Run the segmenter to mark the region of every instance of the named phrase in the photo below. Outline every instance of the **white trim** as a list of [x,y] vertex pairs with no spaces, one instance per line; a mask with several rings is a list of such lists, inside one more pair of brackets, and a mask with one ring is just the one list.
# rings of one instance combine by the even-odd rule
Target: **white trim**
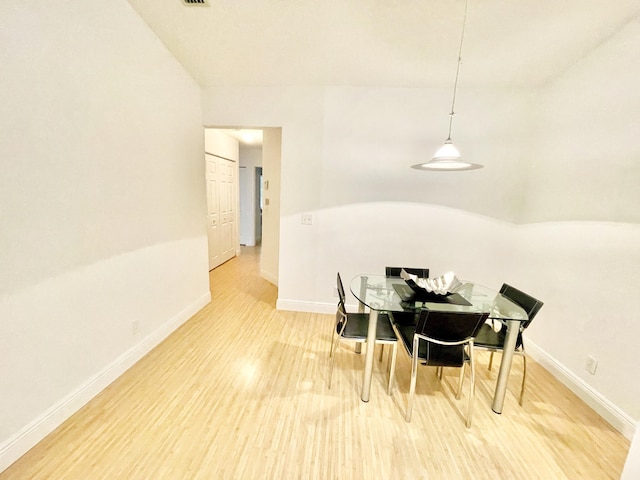
[[211,293],[207,292],[170,319],[162,326],[117,358],[103,369],[67,395],[54,405],[0,445],[0,472],[2,472],[87,403],[126,371],[202,308],[211,301]]
[[564,385],[568,388],[629,440],[631,440],[636,430],[636,422],[628,415],[570,370],[530,340],[527,339],[526,346],[528,355],[534,360],[540,364]]
[[276,309],[279,310],[290,311],[305,312],[325,314],[336,314],[337,299],[335,303],[329,304],[321,302],[313,302],[292,300],[282,299],[278,299],[276,303]]

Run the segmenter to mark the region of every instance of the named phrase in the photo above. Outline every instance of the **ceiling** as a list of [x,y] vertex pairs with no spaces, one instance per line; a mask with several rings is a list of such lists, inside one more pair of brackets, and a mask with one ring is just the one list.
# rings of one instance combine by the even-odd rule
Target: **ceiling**
[[239,143],[249,146],[262,146],[263,138],[263,130],[261,129],[233,128],[235,129],[217,129],[239,141]]
[[[209,6],[185,6],[181,0],[128,0],[132,6],[201,86],[351,86],[406,87],[445,86],[453,83],[465,5],[464,0],[209,0]],[[545,84],[595,49],[618,30],[640,14],[640,2],[636,0],[469,0],[460,85],[488,87],[535,87]]]

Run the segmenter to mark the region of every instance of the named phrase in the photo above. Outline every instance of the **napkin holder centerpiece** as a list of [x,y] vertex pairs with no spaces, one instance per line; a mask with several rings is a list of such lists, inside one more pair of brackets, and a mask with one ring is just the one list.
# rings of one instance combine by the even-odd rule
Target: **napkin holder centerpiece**
[[416,275],[411,274],[402,269],[399,276],[406,281],[407,285],[418,293],[444,297],[454,294],[458,288],[463,285],[455,275],[453,272],[448,272],[439,277],[431,278],[420,278]]

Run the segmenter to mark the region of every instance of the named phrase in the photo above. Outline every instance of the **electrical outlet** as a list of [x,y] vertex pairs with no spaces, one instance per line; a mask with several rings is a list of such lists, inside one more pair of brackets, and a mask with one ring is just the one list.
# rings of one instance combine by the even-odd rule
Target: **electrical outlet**
[[333,289],[333,295],[334,297],[338,297],[339,296],[338,294],[338,290],[335,286]]
[[305,225],[312,225],[313,221],[313,219],[312,214],[308,213],[303,213],[302,216],[302,224]]
[[591,375],[595,375],[597,369],[598,363],[598,361],[592,356],[588,356],[586,362],[585,368]]

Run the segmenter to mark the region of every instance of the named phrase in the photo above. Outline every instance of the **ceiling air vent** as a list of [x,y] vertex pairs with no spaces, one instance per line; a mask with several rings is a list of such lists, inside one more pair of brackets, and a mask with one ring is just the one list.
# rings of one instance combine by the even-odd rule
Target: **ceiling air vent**
[[209,0],[182,0],[183,4],[187,6],[209,6]]

